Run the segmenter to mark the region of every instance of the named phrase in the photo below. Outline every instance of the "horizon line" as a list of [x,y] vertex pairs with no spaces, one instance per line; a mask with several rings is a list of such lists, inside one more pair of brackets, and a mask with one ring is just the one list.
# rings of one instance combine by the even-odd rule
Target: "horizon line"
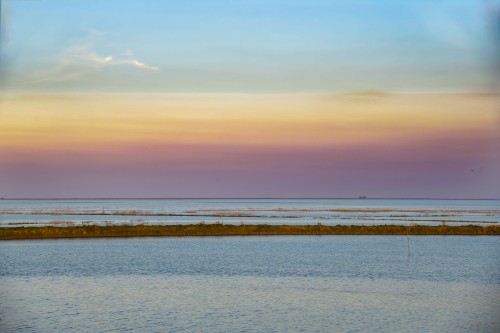
[[0,197],[0,200],[500,200],[500,198],[454,198],[432,197],[375,197],[361,196],[359,197],[53,197],[41,198],[37,197],[31,198],[14,198]]

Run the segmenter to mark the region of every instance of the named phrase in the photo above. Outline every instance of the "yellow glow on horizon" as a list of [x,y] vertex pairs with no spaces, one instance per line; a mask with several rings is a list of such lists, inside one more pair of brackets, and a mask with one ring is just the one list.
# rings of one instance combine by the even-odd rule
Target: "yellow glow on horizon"
[[476,131],[487,132],[497,136],[499,120],[494,95],[424,95],[420,94],[396,95],[315,95],[253,94],[118,94],[101,95],[41,94],[37,95],[21,95],[4,97],[0,102],[0,150],[19,151],[48,150],[62,148],[77,150],[101,150],[111,146],[137,144],[176,145],[330,146],[357,145],[407,140],[451,132]]

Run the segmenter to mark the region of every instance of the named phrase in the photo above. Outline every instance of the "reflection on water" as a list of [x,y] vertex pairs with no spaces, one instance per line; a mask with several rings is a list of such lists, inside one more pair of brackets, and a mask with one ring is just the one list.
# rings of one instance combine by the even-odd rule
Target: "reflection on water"
[[43,332],[82,331],[95,332],[99,331],[174,332],[363,332],[495,332],[500,323],[497,319],[498,295],[493,287],[456,283],[437,283],[418,281],[285,277],[276,278],[262,277],[163,276],[135,276],[81,277],[66,277],[20,278],[2,279],[2,331]]
[[0,200],[0,227],[23,226],[109,224],[194,224],[202,222],[209,223],[244,224],[274,224],[303,225],[320,223],[325,225],[348,224],[374,225],[379,224],[421,224],[438,225],[444,223],[450,225],[463,225],[472,224],[483,225],[500,223],[500,200],[427,200],[365,199],[361,200],[349,199],[140,199],[88,200]]
[[96,239],[0,241],[0,332],[116,331],[157,332],[193,331],[198,332],[301,332],[496,332],[500,326],[497,314],[500,303],[500,273],[499,256],[500,244],[497,237],[441,236],[411,237],[412,255],[409,259],[406,252],[406,237],[396,236],[271,236],[267,237],[216,237]]

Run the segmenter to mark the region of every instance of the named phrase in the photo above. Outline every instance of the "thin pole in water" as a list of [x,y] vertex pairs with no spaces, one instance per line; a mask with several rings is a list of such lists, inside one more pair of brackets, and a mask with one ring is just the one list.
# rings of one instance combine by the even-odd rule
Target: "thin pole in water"
[[410,240],[409,233],[410,227],[411,226],[407,225],[407,236],[408,252],[408,256],[409,258],[411,253],[410,248]]

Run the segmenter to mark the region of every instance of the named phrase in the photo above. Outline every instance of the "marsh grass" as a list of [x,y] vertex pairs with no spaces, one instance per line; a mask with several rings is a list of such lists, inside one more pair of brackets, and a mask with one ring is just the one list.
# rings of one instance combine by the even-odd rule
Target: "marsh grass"
[[[248,225],[244,224],[236,225],[231,225],[219,223],[215,224],[198,223],[200,224],[159,226],[151,225],[108,225],[102,226],[96,225],[74,226],[19,227],[0,228],[0,240],[21,239],[66,238],[113,237],[175,236],[247,236],[270,235],[408,235],[407,225],[381,225],[369,226],[347,225],[326,226],[321,224],[315,225]],[[420,235],[500,235],[500,226],[476,226],[472,225],[462,226],[435,226],[411,225],[411,236]]]

